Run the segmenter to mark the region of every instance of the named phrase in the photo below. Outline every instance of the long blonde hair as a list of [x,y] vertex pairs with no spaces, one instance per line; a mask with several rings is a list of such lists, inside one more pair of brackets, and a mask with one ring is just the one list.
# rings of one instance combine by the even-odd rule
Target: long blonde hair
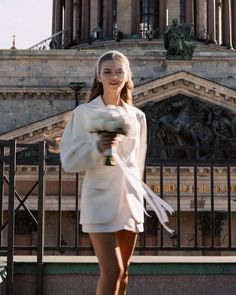
[[134,87],[132,79],[132,73],[130,69],[129,61],[125,55],[118,51],[108,51],[101,55],[97,62],[94,79],[92,87],[90,91],[89,98],[89,102],[98,96],[103,94],[103,86],[101,82],[99,82],[98,77],[100,73],[101,65],[103,62],[113,60],[115,59],[121,62],[125,65],[127,73],[126,73],[128,77],[128,80],[121,91],[121,97],[126,103],[131,105],[133,104],[132,91]]

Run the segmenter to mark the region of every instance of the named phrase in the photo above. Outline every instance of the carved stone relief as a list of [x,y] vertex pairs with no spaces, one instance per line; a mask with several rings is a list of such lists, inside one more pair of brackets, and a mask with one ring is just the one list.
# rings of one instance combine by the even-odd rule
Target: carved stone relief
[[[148,102],[143,109],[146,114],[149,134],[148,135],[149,146],[148,155],[149,158],[161,158],[165,159],[176,158],[186,158],[190,159],[196,156],[190,147],[199,147],[199,149],[197,157],[203,159],[236,158],[236,115],[232,112],[218,105],[203,101],[198,98],[192,98],[182,95],[178,95],[159,102]],[[175,150],[166,148],[160,149],[162,145],[177,146],[188,146],[188,148]]]

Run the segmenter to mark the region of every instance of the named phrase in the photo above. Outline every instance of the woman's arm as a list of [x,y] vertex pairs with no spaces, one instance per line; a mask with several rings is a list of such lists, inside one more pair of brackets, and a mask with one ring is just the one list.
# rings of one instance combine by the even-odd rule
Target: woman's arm
[[88,108],[83,106],[79,106],[76,110],[73,111],[72,116],[70,120],[67,124],[62,137],[60,147],[60,154],[62,166],[66,172],[75,172],[84,171],[90,168],[103,159],[102,155],[98,150],[97,145],[98,135],[89,133],[86,126],[88,126],[89,114],[90,112]]

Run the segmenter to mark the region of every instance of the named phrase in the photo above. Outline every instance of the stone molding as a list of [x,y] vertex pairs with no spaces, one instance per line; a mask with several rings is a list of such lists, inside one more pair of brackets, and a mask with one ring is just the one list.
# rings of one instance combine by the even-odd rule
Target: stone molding
[[[180,71],[136,87],[133,93],[135,106],[140,107],[151,101],[159,101],[178,94],[182,94],[191,97],[198,97],[209,102],[228,108],[235,113],[236,111],[236,90],[227,87],[184,71]],[[39,141],[45,139],[45,135],[50,134],[50,136],[60,136],[67,120],[69,119],[71,111],[67,111],[67,112],[48,118],[42,120],[0,135],[0,139],[4,140],[15,139],[20,143],[34,143]],[[62,89],[57,90],[55,89],[53,93],[61,93],[64,91],[68,91],[70,90]],[[17,91],[12,89],[11,91],[15,93]],[[42,93],[42,90],[38,90],[38,93]],[[32,94],[32,89],[30,90]]]
[[12,131],[7,132],[1,135],[0,136],[0,140],[9,140],[13,139],[17,140],[18,143],[35,143],[37,142],[45,139],[47,135],[54,136],[60,136],[66,123],[70,117],[71,111],[67,111],[67,112],[48,118],[45,119],[35,123],[30,124],[14,130]]
[[74,91],[69,88],[64,87],[62,88],[52,88],[54,87],[47,88],[41,87],[43,88],[37,87],[15,87],[12,86],[8,87],[0,87],[0,99],[12,99],[18,97],[22,99],[25,98],[29,98],[48,99],[53,99],[61,97],[65,98],[66,97],[71,96],[69,97],[74,96]]
[[136,106],[141,107],[147,103],[151,101],[159,101],[178,94],[182,94],[191,97],[198,97],[211,103],[217,104],[227,108],[236,113],[236,90],[227,87],[222,85],[200,77],[185,71],[181,71],[144,84],[135,88],[134,93],[134,102]]

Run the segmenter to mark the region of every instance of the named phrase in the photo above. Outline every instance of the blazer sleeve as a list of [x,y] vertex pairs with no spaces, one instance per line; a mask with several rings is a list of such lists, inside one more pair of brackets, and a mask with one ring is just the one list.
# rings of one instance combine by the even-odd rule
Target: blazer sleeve
[[142,112],[141,111],[140,126],[140,145],[138,162],[139,170],[141,178],[143,179],[144,172],[145,166],[146,157],[147,147],[147,130],[146,117],[144,113]]
[[103,158],[102,154],[98,150],[97,146],[97,142],[98,138],[96,134],[89,133],[86,127],[89,119],[89,109],[83,106],[80,106],[72,112],[71,120],[67,124],[62,137],[60,147],[60,156],[63,169],[68,172],[77,172],[84,171],[91,168]]

